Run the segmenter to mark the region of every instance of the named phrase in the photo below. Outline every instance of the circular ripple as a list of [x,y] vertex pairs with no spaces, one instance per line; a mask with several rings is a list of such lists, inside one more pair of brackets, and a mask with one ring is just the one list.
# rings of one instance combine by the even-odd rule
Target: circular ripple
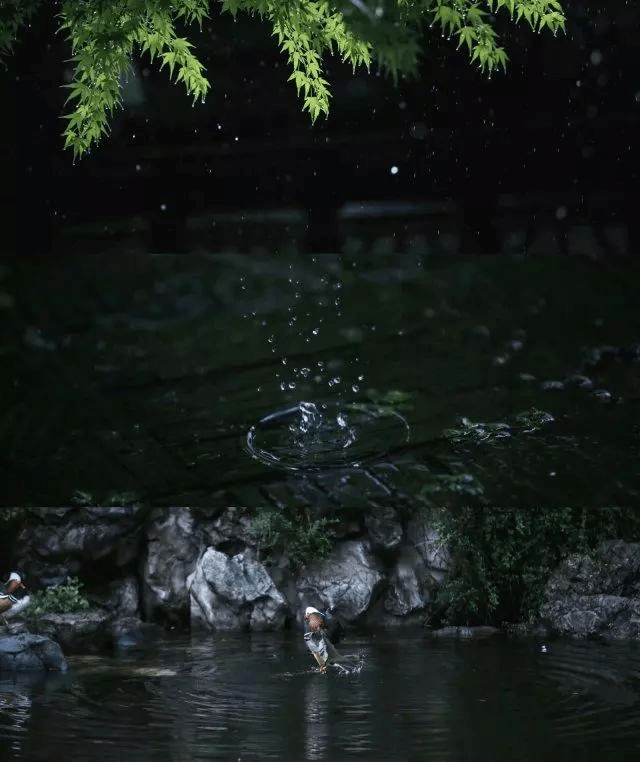
[[392,449],[409,441],[409,426],[405,419],[392,409],[365,403],[301,402],[295,406],[267,415],[249,430],[246,441],[248,449],[252,456],[269,465],[294,470],[307,470],[358,465],[363,462],[385,455]]

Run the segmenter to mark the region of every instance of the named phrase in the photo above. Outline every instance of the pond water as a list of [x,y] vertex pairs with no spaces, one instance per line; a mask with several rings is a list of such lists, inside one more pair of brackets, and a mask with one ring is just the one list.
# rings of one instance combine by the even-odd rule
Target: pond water
[[[68,505],[71,500],[100,504],[137,500],[156,505],[239,504],[277,506],[290,500],[334,508],[354,501],[417,494],[428,480],[450,473],[471,475],[496,502],[535,505],[613,505],[637,501],[640,494],[640,312],[637,308],[640,271],[626,262],[594,263],[585,259],[506,257],[467,258],[371,252],[313,256],[276,252],[169,255],[111,254],[10,262],[0,274],[7,310],[4,326],[0,455],[5,476],[1,501],[9,505]],[[301,475],[292,470],[311,465],[322,472]],[[292,421],[288,412],[302,407],[308,412]]]
[[555,641],[444,641],[427,638],[422,632],[383,632],[368,635],[348,633],[342,652],[357,656],[363,668],[348,676],[315,673],[299,633],[166,637],[144,653],[107,656],[72,656],[68,674],[41,680],[0,679],[0,758],[8,760],[235,760],[361,760],[394,762],[518,760],[522,761],[634,760],[640,747],[640,650],[637,646]]

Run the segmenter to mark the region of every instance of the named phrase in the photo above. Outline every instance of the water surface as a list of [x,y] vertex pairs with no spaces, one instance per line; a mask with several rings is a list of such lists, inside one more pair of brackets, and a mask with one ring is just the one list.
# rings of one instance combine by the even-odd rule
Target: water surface
[[10,760],[206,760],[357,760],[398,762],[518,760],[529,761],[606,760],[610,762],[635,759],[640,745],[640,650],[635,646],[582,642],[485,640],[476,642],[431,640],[421,631],[387,631],[369,635],[349,633],[341,649],[362,659],[362,670],[347,676],[316,674],[299,633],[176,636],[164,638],[143,655],[72,656],[70,673],[42,681],[5,678],[0,681],[0,758]]

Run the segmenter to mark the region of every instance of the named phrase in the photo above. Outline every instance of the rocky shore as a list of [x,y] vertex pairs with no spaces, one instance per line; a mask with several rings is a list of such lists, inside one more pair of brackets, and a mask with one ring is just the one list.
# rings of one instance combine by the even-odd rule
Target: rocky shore
[[[274,630],[303,626],[302,613],[306,605],[332,609],[347,626],[388,626],[424,625],[430,602],[454,566],[435,529],[422,517],[404,521],[394,510],[379,510],[359,522],[351,520],[338,528],[333,552],[301,566],[292,565],[286,554],[266,556],[255,535],[248,510],[235,506],[219,511],[186,508],[158,509],[131,507],[76,507],[53,509],[25,509],[24,522],[17,525],[11,563],[27,573],[28,586],[34,590],[63,582],[70,574],[82,579],[91,609],[71,614],[51,613],[27,620],[28,632],[20,632],[22,625],[12,624],[11,634],[0,637],[0,670],[19,663],[45,669],[63,669],[64,657],[55,648],[73,649],[81,642],[97,648],[137,646],[163,627],[220,630]],[[589,554],[568,556],[548,580],[539,621],[529,625],[507,625],[502,628],[447,627],[432,631],[435,637],[477,637],[500,633],[640,640],[640,545],[611,540]]]

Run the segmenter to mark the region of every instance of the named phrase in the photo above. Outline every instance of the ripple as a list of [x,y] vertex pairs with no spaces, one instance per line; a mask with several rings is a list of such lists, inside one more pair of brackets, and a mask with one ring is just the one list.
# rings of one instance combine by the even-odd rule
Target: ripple
[[293,406],[267,415],[249,430],[246,441],[247,449],[253,457],[269,465],[292,470],[309,470],[356,465],[385,455],[393,449],[408,442],[410,435],[409,425],[403,417],[390,407],[364,403],[308,402],[303,401]]

